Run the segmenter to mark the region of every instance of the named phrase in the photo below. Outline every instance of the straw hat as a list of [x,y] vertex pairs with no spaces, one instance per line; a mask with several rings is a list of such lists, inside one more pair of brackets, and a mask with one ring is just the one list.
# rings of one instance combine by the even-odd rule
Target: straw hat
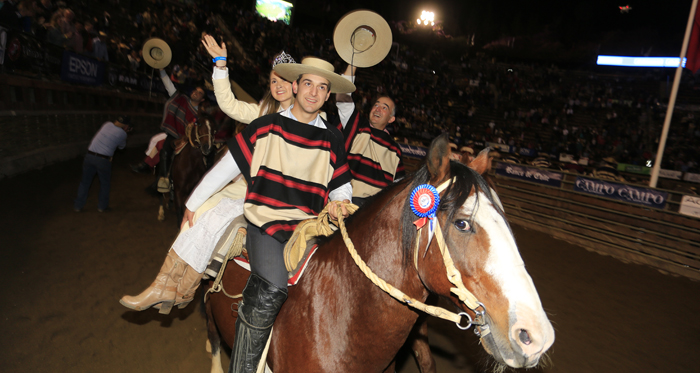
[[375,65],[382,61],[390,51],[392,44],[392,32],[387,22],[378,14],[374,12],[366,10],[358,10],[346,14],[339,20],[335,27],[333,38],[335,48],[342,59],[349,64],[358,67],[370,67]]
[[273,70],[285,79],[289,81],[295,81],[303,74],[311,74],[323,77],[329,81],[331,85],[330,93],[351,93],[355,91],[355,84],[335,73],[333,65],[326,61],[315,57],[306,57],[299,63],[284,63],[274,66]]
[[163,40],[159,38],[150,38],[144,44],[142,49],[143,61],[154,69],[162,69],[168,66],[171,61],[172,53],[168,44]]

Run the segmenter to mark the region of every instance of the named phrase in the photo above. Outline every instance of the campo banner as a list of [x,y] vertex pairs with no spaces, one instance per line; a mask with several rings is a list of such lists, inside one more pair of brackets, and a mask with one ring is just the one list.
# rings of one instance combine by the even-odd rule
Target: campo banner
[[581,192],[598,196],[660,209],[665,209],[668,193],[653,189],[633,186],[629,185],[582,177],[577,177],[574,186],[574,191]]

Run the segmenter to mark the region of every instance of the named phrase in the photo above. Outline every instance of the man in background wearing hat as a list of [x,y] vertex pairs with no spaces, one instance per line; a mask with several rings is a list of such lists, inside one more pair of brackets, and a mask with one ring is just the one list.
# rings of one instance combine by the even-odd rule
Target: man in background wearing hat
[[197,116],[199,106],[206,98],[204,89],[198,86],[188,95],[179,93],[165,71],[161,69],[160,76],[169,95],[170,99],[166,102],[163,119],[160,127],[167,135],[167,136],[160,151],[158,173],[159,178],[158,183],[158,191],[162,193],[166,193],[170,191],[170,184],[168,175],[172,159],[173,145],[173,141],[177,140],[184,136],[187,125],[197,121],[198,115]]
[[145,63],[155,69],[159,69],[160,77],[170,98],[165,105],[164,113],[161,128],[167,135],[159,152],[159,159],[156,163],[150,154],[153,149],[150,145],[146,153],[150,155],[144,161],[130,167],[136,172],[142,172],[150,169],[153,164],[158,163],[158,173],[157,188],[159,192],[166,193],[170,191],[170,182],[168,176],[172,159],[173,141],[177,140],[184,136],[187,125],[197,121],[199,105],[206,99],[204,88],[197,86],[187,95],[179,93],[167,73],[163,69],[169,65],[172,58],[172,51],[166,42],[158,38],[151,38],[144,43],[142,50],[142,57]]
[[[394,122],[396,110],[394,101],[389,96],[380,96],[376,100],[367,119],[361,117],[351,96],[351,94],[336,94],[339,122],[334,124],[343,132],[349,165],[352,175],[353,203],[360,205],[364,203],[367,198],[372,196],[384,188],[401,179],[405,176],[405,172],[401,157],[401,149],[386,129],[387,125]],[[343,77],[349,80],[354,80],[356,68],[349,65]]]
[[123,149],[126,145],[127,133],[131,131],[131,119],[125,115],[112,122],[105,122],[95,135],[91,141],[86,155],[84,159],[83,168],[82,179],[78,189],[77,197],[74,203],[74,210],[79,213],[86,203],[90,186],[96,173],[100,182],[100,190],[98,200],[98,212],[104,212],[109,210],[109,197],[111,181],[111,161],[116,148]]

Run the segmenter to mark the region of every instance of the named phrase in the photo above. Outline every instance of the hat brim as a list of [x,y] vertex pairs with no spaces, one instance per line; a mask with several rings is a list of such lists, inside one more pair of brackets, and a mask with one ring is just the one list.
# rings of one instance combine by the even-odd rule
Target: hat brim
[[166,67],[170,64],[172,57],[172,53],[168,43],[159,38],[151,38],[144,43],[142,50],[143,59],[145,63],[155,69],[162,69]]
[[277,65],[272,69],[285,79],[291,82],[296,80],[303,74],[310,74],[320,76],[328,80],[331,85],[330,93],[350,93],[354,92],[356,88],[353,83],[339,75],[324,69],[309,65],[298,63],[286,63]]
[[[337,52],[344,61],[356,67],[370,67],[376,65],[385,59],[391,49],[393,40],[391,30],[387,22],[378,14],[374,12],[366,10],[357,10],[344,15],[335,26],[333,38],[334,46]],[[374,43],[367,49],[363,51],[359,51],[353,46],[352,42],[354,31],[361,27],[365,27],[374,30]]]

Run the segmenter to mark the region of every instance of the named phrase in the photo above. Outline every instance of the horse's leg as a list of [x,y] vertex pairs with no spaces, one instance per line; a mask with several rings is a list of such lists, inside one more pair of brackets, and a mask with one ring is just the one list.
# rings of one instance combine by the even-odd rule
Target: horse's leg
[[419,369],[421,373],[434,373],[437,371],[435,361],[431,353],[428,338],[428,331],[427,314],[421,314],[418,319],[409,337],[408,342],[411,343],[411,348],[417,363]]
[[[208,338],[206,344],[206,350],[212,354],[212,360],[211,373],[224,373],[221,361],[221,341],[218,329],[214,320],[212,309],[212,302],[205,302],[205,310],[207,322],[207,332]],[[211,285],[211,282],[206,288],[205,293]]]
[[[410,345],[413,354],[420,373],[437,373],[435,361],[431,353],[428,338],[427,314],[422,314],[418,319],[407,339],[406,346]],[[394,360],[384,371],[384,373],[396,373],[396,361]],[[431,298],[427,300],[430,302]],[[432,304],[437,302],[432,302]]]
[[162,222],[163,221],[165,220],[165,210],[164,206],[165,202],[165,198],[163,194],[161,194],[160,199],[160,203],[158,215],[158,220]]

